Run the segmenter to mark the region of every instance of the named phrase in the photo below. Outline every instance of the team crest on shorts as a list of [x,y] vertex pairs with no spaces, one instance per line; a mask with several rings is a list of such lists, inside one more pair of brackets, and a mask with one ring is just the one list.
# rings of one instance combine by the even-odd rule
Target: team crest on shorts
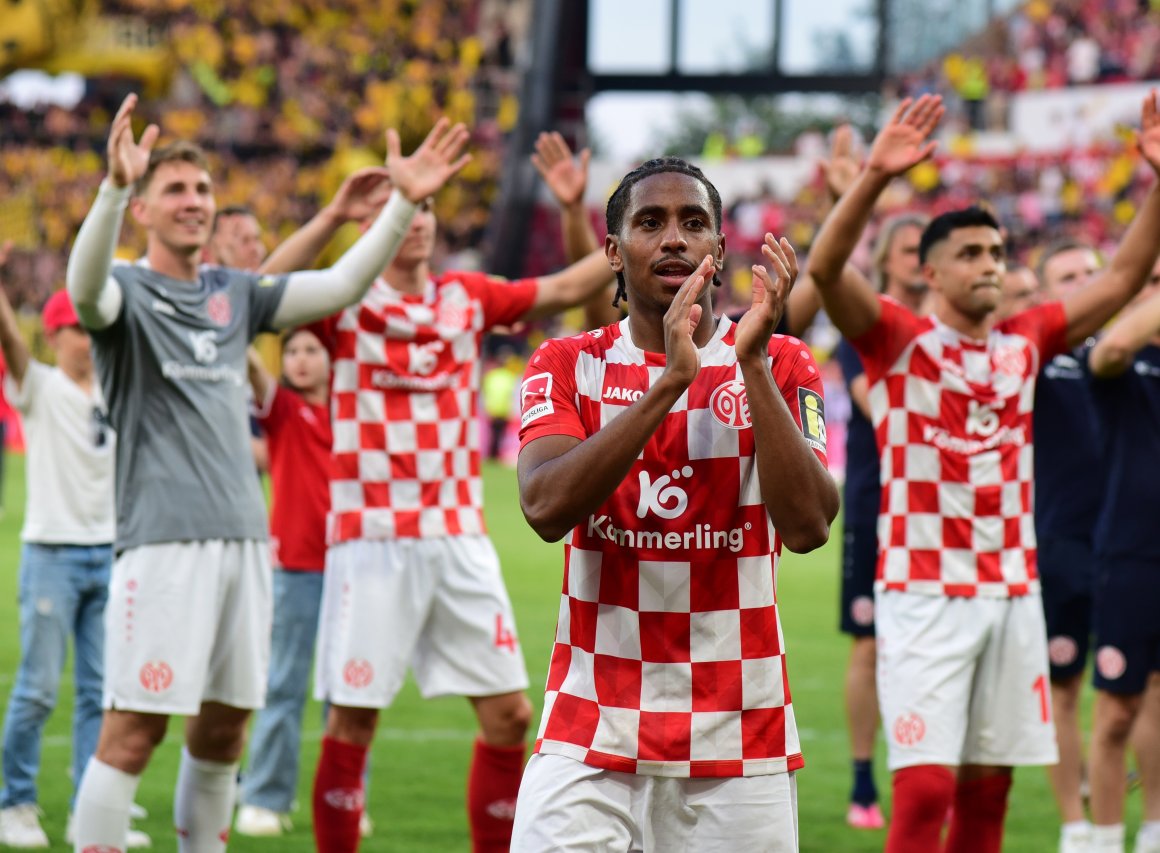
[[925,723],[919,714],[911,712],[899,716],[894,723],[893,730],[895,741],[901,746],[913,746],[922,741],[925,736],[926,730]]
[[1122,676],[1126,670],[1127,662],[1123,652],[1114,646],[1107,645],[1100,648],[1096,654],[1096,669],[1102,677],[1110,681],[1114,681]]
[[1049,639],[1048,646],[1048,652],[1050,663],[1058,667],[1070,665],[1076,660],[1078,653],[1078,647],[1074,639],[1063,634]]
[[343,681],[352,688],[359,689],[367,687],[373,681],[373,668],[369,661],[362,659],[351,659],[345,665],[343,671]]
[[851,620],[857,625],[862,626],[868,626],[873,624],[874,620],[874,601],[872,597],[868,596],[858,596],[851,601],[850,610]]
[[139,670],[139,681],[145,690],[152,693],[161,693],[167,690],[172,684],[174,675],[171,667],[163,661],[147,662]]
[[734,379],[718,386],[713,392],[710,398],[709,407],[715,419],[724,426],[731,429],[738,430],[750,427],[752,423],[745,385],[740,379]]
[[228,296],[225,292],[219,291],[210,295],[206,304],[207,317],[216,325],[222,327],[229,325],[232,314],[231,304]]

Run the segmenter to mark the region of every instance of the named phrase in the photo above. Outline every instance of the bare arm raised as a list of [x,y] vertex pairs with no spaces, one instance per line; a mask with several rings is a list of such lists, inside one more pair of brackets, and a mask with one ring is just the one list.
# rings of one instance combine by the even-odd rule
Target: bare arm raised
[[880,307],[874,291],[859,273],[846,265],[867,224],[878,197],[894,177],[902,174],[932,154],[936,143],[928,140],[944,111],[939,97],[924,95],[916,101],[904,100],[874,141],[866,166],[838,202],[825,221],[809,255],[807,270],[821,294],[824,307],[837,328],[848,338],[857,338],[871,328],[878,319]]
[[[560,132],[541,133],[536,142],[531,161],[559,204],[566,257],[569,264],[573,264],[602,249],[584,204],[590,158],[590,151],[585,147],[576,159]],[[620,319],[620,311],[611,306],[611,294],[604,294],[607,286],[596,290],[594,296],[585,303],[585,327],[592,328],[608,325]],[[606,285],[612,285],[613,278],[606,262],[602,270]]]
[[1160,334],[1160,288],[1115,321],[1094,346],[1089,357],[1089,364],[1092,374],[1100,378],[1112,378],[1120,375],[1128,370],[1139,351]]
[[[1068,343],[1074,347],[1096,332],[1142,288],[1160,252],[1160,184],[1154,184],[1109,264],[1093,282],[1065,299],[1063,304],[1068,323]],[[1136,143],[1140,152],[1155,172],[1160,176],[1160,113],[1157,102],[1157,93],[1154,89],[1143,101],[1141,113],[1141,128],[1136,137]]]

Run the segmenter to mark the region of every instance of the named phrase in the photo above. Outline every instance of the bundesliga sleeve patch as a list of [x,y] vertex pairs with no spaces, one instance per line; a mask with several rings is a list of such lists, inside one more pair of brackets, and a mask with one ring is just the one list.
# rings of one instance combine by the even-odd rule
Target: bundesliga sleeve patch
[[522,412],[521,427],[525,427],[536,420],[552,413],[554,409],[551,399],[552,379],[551,373],[545,372],[528,377],[522,384],[520,395]]
[[822,452],[826,452],[826,429],[824,417],[824,402],[822,397],[819,393],[805,387],[798,387],[798,393],[799,415],[803,434],[811,447]]

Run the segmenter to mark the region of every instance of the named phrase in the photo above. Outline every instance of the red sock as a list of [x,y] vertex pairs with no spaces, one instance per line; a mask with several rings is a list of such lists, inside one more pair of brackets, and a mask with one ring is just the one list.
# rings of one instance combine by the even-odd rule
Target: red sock
[[355,853],[359,844],[359,823],[364,809],[363,774],[368,748],[324,736],[313,791],[313,824],[318,853]]
[[523,770],[525,746],[503,747],[490,746],[478,738],[475,742],[472,762],[469,774],[467,799],[469,819],[474,853],[507,853],[510,847],[516,801]]
[[955,792],[954,811],[945,846],[945,853],[997,853],[1001,850],[1008,795],[1012,782],[1011,774],[1003,773],[959,783]]
[[947,811],[954,799],[955,775],[949,768],[935,765],[918,765],[894,772],[892,812],[885,853],[929,853],[940,850],[940,837]]

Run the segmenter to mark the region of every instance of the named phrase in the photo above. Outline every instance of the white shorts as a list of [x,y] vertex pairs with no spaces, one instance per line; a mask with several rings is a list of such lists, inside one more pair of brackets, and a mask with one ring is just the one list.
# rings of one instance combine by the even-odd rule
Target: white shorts
[[448,695],[483,697],[525,690],[529,681],[518,642],[511,605],[502,579],[498,557],[488,537],[482,535],[418,539],[355,540],[334,545],[328,550],[320,617],[315,697],[344,707],[387,708],[402,685],[409,665],[424,697]]
[[798,849],[797,798],[795,773],[723,778],[678,778],[641,775],[598,769],[563,756],[538,754],[531,757],[523,776],[518,796],[511,848],[512,853],[555,853],[559,851],[591,851],[595,853],[634,851],[721,853],[795,853]]
[[211,540],[144,545],[124,551],[113,564],[106,614],[104,708],[160,714],[196,715],[202,703],[210,700],[238,708],[255,709],[264,705],[270,653],[272,614],[272,579],[267,542],[254,540]]
[[1041,598],[1036,594],[1005,599],[933,596],[893,591],[876,593],[877,657],[877,685],[882,721],[887,740],[889,770],[926,764],[956,766],[971,764],[1004,766],[1049,765],[1058,761],[1051,706],[1045,626]]

